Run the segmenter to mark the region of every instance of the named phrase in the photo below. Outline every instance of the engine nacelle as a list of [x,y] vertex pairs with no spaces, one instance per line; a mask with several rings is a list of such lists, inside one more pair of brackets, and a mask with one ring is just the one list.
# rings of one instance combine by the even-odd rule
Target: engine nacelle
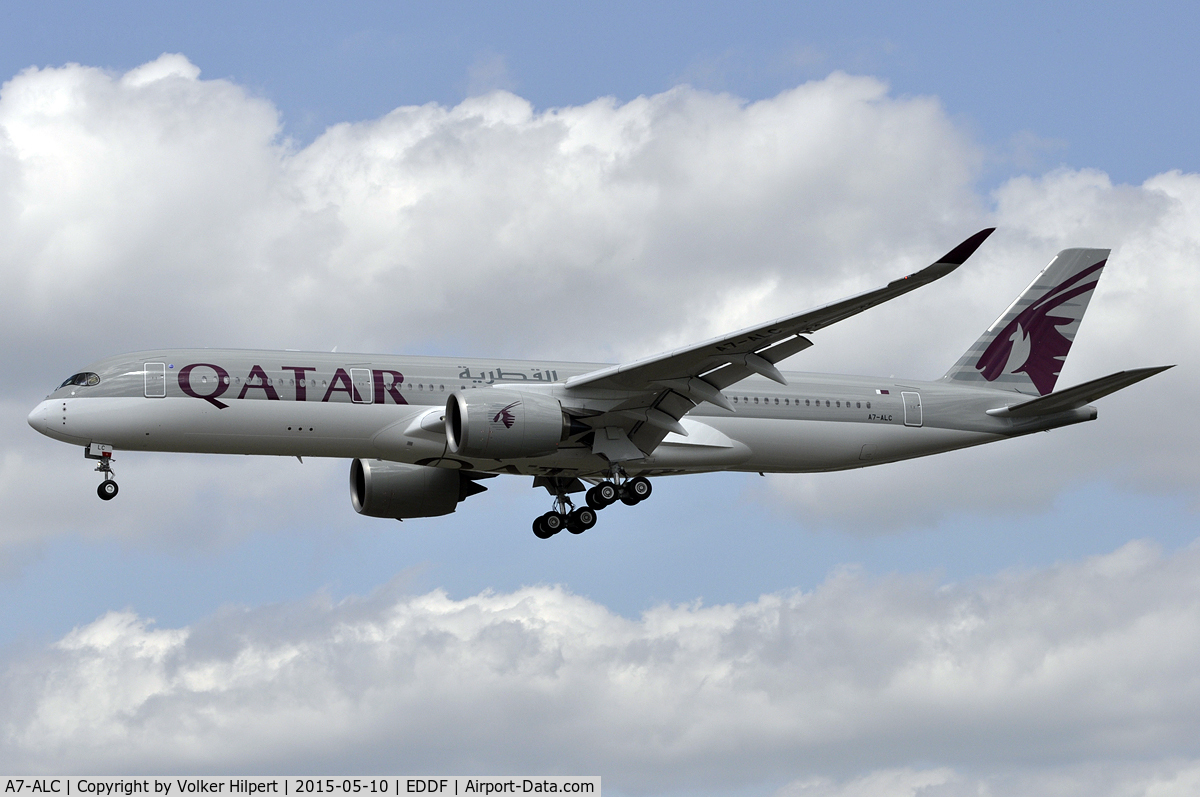
[[458,456],[491,459],[528,458],[552,453],[572,432],[571,419],[563,410],[558,400],[538,394],[489,389],[454,392],[448,399],[445,426],[450,451]]
[[[487,490],[464,471],[375,460],[356,459],[352,463],[350,473],[350,488],[353,507],[359,513],[367,516],[399,519],[441,516],[455,512],[458,503],[469,496]],[[479,474],[478,478],[485,478],[493,474]]]

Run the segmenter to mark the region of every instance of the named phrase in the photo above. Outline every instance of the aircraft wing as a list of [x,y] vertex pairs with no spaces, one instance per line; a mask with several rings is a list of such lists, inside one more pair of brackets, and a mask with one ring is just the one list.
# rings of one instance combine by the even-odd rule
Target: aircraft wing
[[[995,228],[988,228],[971,236],[928,267],[876,289],[817,308],[778,319],[680,349],[572,377],[565,382],[567,390],[581,395],[613,391],[633,394],[614,411],[632,423],[620,423],[640,450],[651,451],[669,431],[686,434],[678,420],[697,404],[705,401],[732,410],[720,391],[755,373],[786,384],[775,364],[812,345],[806,335],[930,283],[954,271],[982,244]],[[613,419],[589,421],[595,426]]]

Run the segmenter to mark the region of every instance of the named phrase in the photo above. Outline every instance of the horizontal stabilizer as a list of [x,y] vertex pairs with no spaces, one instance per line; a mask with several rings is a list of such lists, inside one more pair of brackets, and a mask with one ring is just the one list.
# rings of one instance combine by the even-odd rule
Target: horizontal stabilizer
[[1119,372],[1087,382],[1082,384],[1021,403],[988,410],[986,414],[1002,417],[1027,417],[1057,413],[1082,407],[1098,399],[1120,390],[1175,366],[1169,365],[1128,370]]

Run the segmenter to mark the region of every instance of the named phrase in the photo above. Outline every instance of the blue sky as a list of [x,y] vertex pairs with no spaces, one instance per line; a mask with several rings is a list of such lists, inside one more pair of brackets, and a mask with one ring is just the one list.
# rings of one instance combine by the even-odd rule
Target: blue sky
[[1189,99],[1186,75],[1199,12],[1185,3],[1013,4],[968,9],[960,3],[891,4],[883,3],[612,3],[591,7],[545,3],[360,3],[334,11],[325,4],[212,3],[183,10],[154,2],[102,6],[77,3],[16,6],[8,11],[0,62],[9,76],[26,67],[76,62],[124,71],[168,52],[183,52],[210,77],[226,77],[270,99],[282,112],[288,133],[307,142],[330,124],[375,118],[402,104],[455,103],[474,89],[511,88],[540,108],[577,104],[608,95],[627,100],[684,82],[750,99],[763,98],[834,70],[881,76],[901,95],[933,94],[1001,157],[1010,156],[1013,136],[1031,134],[1031,161],[996,165],[1000,173],[1034,167],[1103,165],[1116,182],[1135,182],[1168,169],[1196,170],[1192,133],[1200,124],[1200,110]]
[[[613,793],[821,794],[1046,793],[1066,781],[1083,791],[1188,787],[1200,773],[1196,730],[1197,609],[1195,420],[1168,412],[1194,388],[1200,178],[1194,141],[1197,13],[1192,7],[771,4],[429,5],[210,4],[185,10],[158,3],[16,5],[0,29],[0,265],[11,288],[0,309],[11,369],[26,376],[3,385],[0,671],[0,767],[30,771],[288,771],[599,772]],[[967,266],[941,283],[824,331],[787,368],[937,378],[1060,247],[1111,246],[1115,252],[1060,385],[1124,368],[1178,362],[1181,367],[1101,402],[1099,422],[918,462],[842,474],[765,478],[725,474],[659,481],[646,505],[608,509],[592,533],[540,542],[528,530],[548,500],[523,479],[498,479],[449,518],[398,523],[355,516],[346,495],[346,462],[118,454],[119,499],[101,506],[79,452],[35,435],[24,417],[53,384],[99,356],[159,346],[231,346],[604,360],[646,355],[884,283],[988,225],[1000,230]],[[1108,715],[1097,720],[1088,686],[1111,683]],[[1048,728],[1079,743],[1028,748]],[[425,735],[400,718],[420,715],[438,730]],[[470,734],[454,723],[471,710],[480,721]],[[570,711],[595,713],[584,732]]]

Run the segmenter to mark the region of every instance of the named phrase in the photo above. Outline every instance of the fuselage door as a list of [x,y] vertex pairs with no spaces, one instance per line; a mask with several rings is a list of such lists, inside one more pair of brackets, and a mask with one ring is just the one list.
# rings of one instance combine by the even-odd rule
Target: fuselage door
[[350,373],[353,386],[353,402],[358,403],[369,404],[373,403],[373,387],[371,370],[364,368],[351,368]]
[[166,368],[165,363],[144,363],[144,396],[154,398],[166,396]]
[[902,396],[904,407],[904,422],[906,426],[918,427],[922,426],[923,420],[921,397],[918,392],[902,392]]

